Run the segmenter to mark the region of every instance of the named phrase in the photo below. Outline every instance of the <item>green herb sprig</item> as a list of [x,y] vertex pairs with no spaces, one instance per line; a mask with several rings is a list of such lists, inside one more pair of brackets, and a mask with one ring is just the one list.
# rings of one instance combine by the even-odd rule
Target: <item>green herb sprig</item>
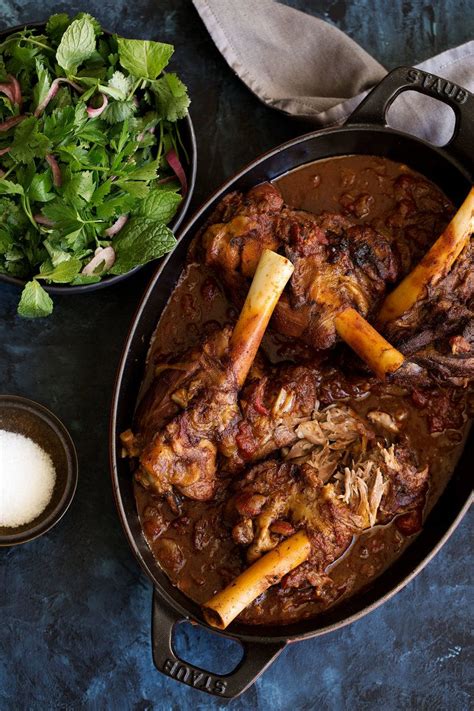
[[186,116],[190,102],[185,86],[175,73],[164,73],[174,51],[173,45],[104,35],[98,21],[84,12],[71,19],[65,13],[51,16],[43,34],[28,27],[7,37],[0,46],[0,272],[27,280],[17,310],[24,318],[50,315],[54,303],[41,284],[88,284],[100,281],[104,276],[122,274],[171,250],[176,240],[167,225],[175,215],[186,187],[175,164],[182,149],[176,121]]

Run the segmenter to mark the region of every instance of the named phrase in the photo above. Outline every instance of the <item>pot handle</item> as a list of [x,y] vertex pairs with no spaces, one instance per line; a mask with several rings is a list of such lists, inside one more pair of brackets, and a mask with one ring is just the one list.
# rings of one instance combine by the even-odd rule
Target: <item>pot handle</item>
[[173,648],[173,641],[172,637],[175,626],[186,620],[161,600],[158,594],[154,591],[153,600],[152,623],[152,644],[153,660],[157,670],[170,677],[191,687],[222,698],[235,698],[253,684],[256,680],[274,660],[286,646],[286,642],[262,643],[257,641],[249,643],[238,640],[243,647],[244,653],[242,659],[234,670],[228,674],[222,675],[211,673],[182,660],[176,654]]
[[346,125],[357,124],[367,124],[386,125],[386,115],[389,108],[398,95],[405,91],[413,90],[434,98],[450,106],[454,111],[456,120],[453,136],[443,149],[469,168],[472,173],[474,169],[472,154],[472,147],[474,143],[474,95],[464,88],[437,76],[412,67],[399,67],[390,72],[367,96],[347,119]]

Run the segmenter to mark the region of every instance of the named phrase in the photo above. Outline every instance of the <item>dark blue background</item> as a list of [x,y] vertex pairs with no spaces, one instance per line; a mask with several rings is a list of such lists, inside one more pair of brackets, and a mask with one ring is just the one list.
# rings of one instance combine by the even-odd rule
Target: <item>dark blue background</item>
[[[23,547],[0,550],[0,709],[189,709],[216,708],[222,703],[161,676],[152,666],[150,643],[151,587],[129,551],[114,509],[107,462],[107,421],[115,368],[126,331],[149,274],[145,271],[116,287],[86,296],[55,298],[55,313],[46,320],[26,321],[16,317],[17,289],[0,284],[0,391],[25,395],[48,405],[68,425],[79,450],[80,480],[76,497],[66,518],[49,534]],[[467,517],[437,558],[402,592],[368,617],[331,635],[291,646],[250,690],[229,705],[234,709],[323,709],[385,709],[436,709],[469,709],[469,606],[473,599],[469,580],[471,517]],[[212,44],[189,0],[89,0],[79,3],[1,1],[1,26],[42,19],[55,11],[91,11],[110,29],[126,35],[159,39],[176,44],[175,65],[190,89],[199,149],[199,165],[194,207],[228,176],[259,153],[300,132],[301,126],[263,106],[240,84]],[[289,4],[335,23],[388,67],[415,62],[474,37],[474,16],[470,0],[315,1],[295,0]],[[190,658],[220,671],[235,658],[224,642],[192,630],[179,635],[179,649]]]

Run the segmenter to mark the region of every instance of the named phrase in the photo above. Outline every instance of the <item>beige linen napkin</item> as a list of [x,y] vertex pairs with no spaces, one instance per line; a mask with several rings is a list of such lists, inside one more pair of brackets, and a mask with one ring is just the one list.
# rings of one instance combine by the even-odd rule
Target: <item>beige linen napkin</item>
[[[319,19],[272,0],[192,0],[216,45],[237,75],[260,100],[274,108],[325,126],[344,122],[370,88],[384,77],[386,70],[355,42],[335,27]],[[454,116],[451,109],[440,102],[414,92],[398,97],[389,113],[389,125],[417,135],[438,145],[444,145],[451,136],[454,124]],[[421,69],[439,75],[474,92],[474,40],[416,65]]]

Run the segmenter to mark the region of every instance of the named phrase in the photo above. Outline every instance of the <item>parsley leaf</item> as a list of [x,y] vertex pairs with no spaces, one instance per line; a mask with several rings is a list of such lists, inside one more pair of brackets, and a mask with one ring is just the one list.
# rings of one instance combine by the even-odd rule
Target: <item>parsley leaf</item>
[[13,194],[24,195],[24,191],[22,186],[6,179],[2,179],[0,182],[0,194]]
[[21,122],[15,130],[13,143],[11,147],[10,155],[16,160],[20,162],[29,163],[34,157],[44,158],[50,149],[51,145],[47,136],[40,132],[38,119],[32,116]]
[[52,184],[51,175],[47,172],[42,173],[35,173],[28,188],[27,192],[28,196],[31,201],[46,202],[53,200],[56,196],[52,191]]
[[36,280],[27,282],[23,290],[18,307],[18,314],[23,317],[32,318],[47,316],[51,314],[53,310],[53,303],[51,298]]
[[35,107],[37,107],[45,98],[51,86],[51,81],[49,73],[42,62],[38,59],[36,59],[36,73],[39,80],[33,90],[33,98]]
[[174,47],[168,44],[145,40],[134,40],[117,37],[118,51],[120,64],[132,75],[138,78],[152,79],[155,80],[167,65],[174,51]]
[[56,58],[59,65],[69,74],[75,74],[80,64],[81,64],[92,55],[95,50],[95,29],[89,15],[84,15],[82,18],[74,20],[67,28],[64,33],[56,53]]
[[144,264],[163,255],[175,246],[176,240],[171,230],[162,223],[142,217],[132,217],[115,238],[113,243],[117,258],[110,271],[111,274],[122,274],[132,269],[136,266]]

